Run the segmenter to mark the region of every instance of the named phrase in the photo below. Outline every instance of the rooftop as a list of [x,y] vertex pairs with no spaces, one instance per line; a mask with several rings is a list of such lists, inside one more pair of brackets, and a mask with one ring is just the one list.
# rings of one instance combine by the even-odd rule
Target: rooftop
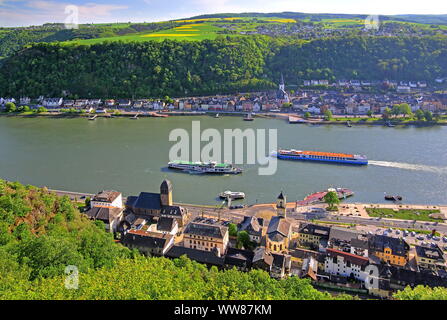
[[223,239],[224,238],[226,233],[228,233],[228,227],[223,226],[218,224],[205,223],[201,222],[190,222],[186,227],[184,231],[184,234],[189,234],[203,236]]
[[121,193],[116,191],[110,190],[106,191],[102,191],[95,195],[92,200],[94,201],[103,202],[107,202],[111,203],[118,198],[121,194]]

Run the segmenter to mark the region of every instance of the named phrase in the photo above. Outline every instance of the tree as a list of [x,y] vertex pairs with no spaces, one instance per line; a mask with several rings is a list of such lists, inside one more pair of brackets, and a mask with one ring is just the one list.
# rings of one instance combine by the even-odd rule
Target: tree
[[401,109],[399,104],[395,104],[392,109],[391,112],[395,117],[396,117],[401,114]]
[[306,112],[304,115],[304,118],[307,119],[311,117],[311,116],[310,112]]
[[237,237],[237,241],[238,247],[242,247],[242,246],[247,249],[251,248],[252,246],[249,235],[246,231],[242,231],[238,233]]
[[337,193],[334,191],[330,191],[328,192],[327,192],[323,199],[326,204],[328,204],[329,208],[327,209],[332,210],[336,209],[336,204],[337,206],[340,202],[340,198],[339,200]]
[[91,203],[91,198],[90,197],[86,197],[85,200],[85,207],[89,208]]
[[403,103],[399,105],[400,113],[405,117],[410,116],[411,118],[412,114],[411,107],[406,103]]
[[39,113],[44,113],[48,111],[45,107],[41,106],[38,108],[37,108],[36,112]]
[[400,300],[447,300],[447,289],[442,287],[437,287],[433,288],[426,286],[419,285],[412,289],[411,287],[407,287],[403,290],[398,292],[393,295],[394,298]]
[[13,102],[9,102],[5,104],[5,111],[9,113],[18,111],[16,106]]
[[383,112],[382,117],[386,120],[388,120],[390,117],[392,113],[392,110],[389,108],[387,106]]
[[426,120],[430,122],[433,121],[433,115],[431,111],[427,110],[425,111],[424,112],[424,116]]
[[367,117],[372,117],[373,113],[372,110],[368,110],[367,115],[369,116]]
[[425,117],[424,112],[420,109],[418,109],[415,113],[415,115],[417,119],[417,120],[422,121],[426,118]]
[[324,111],[324,117],[326,121],[328,121],[332,120],[333,116],[332,112],[330,112],[332,111],[328,109]]
[[228,227],[230,237],[231,236],[235,236],[233,237],[237,236],[238,232],[238,228],[237,228],[236,224],[232,223],[230,223]]

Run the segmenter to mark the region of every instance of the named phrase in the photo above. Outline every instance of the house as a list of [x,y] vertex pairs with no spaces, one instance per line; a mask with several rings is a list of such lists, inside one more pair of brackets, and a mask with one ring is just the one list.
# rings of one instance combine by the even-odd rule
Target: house
[[121,99],[119,100],[118,101],[118,106],[122,108],[127,108],[131,107],[132,104],[131,100],[127,99]]
[[273,258],[272,253],[268,251],[265,247],[257,247],[254,252],[254,255],[252,261],[252,266],[253,268],[260,269],[265,271],[270,272],[272,264],[273,264]]
[[437,273],[430,270],[423,270],[419,272],[417,271],[399,267],[395,266],[383,265],[376,265],[379,270],[379,277],[388,281],[389,283],[389,287],[391,291],[404,290],[408,286],[413,288],[416,286],[421,285],[433,287],[447,287],[447,278],[445,272]]
[[176,219],[172,218],[162,217],[158,217],[160,218],[154,218],[156,219],[156,223],[152,224],[148,230],[149,231],[156,232],[164,234],[170,234],[174,236],[178,233],[178,224]]
[[229,236],[228,227],[221,225],[221,224],[203,221],[199,221],[195,222],[190,222],[185,228],[183,232],[183,245],[187,248],[191,248],[200,250],[204,251],[208,251],[217,250],[221,256],[225,254],[227,249],[229,240]]
[[61,98],[46,98],[42,101],[42,105],[45,107],[50,108],[56,108],[61,106],[63,102],[63,99]]
[[98,207],[111,207],[123,209],[122,193],[115,191],[111,190],[108,191],[102,191],[98,193],[92,198],[90,202],[90,206],[91,208]]
[[313,249],[316,249],[320,247],[321,242],[326,242],[329,238],[330,228],[325,226],[307,223],[302,223],[298,229],[297,234],[297,241],[300,246],[309,247]]
[[362,104],[357,106],[357,113],[360,114],[366,114],[371,110],[371,106],[368,104]]
[[262,239],[263,233],[263,229],[264,219],[261,218],[257,218],[253,216],[245,216],[243,221],[238,225],[238,231],[246,231],[250,237],[250,241],[260,244]]
[[180,206],[173,205],[172,185],[169,180],[164,180],[160,186],[160,193],[141,192],[138,196],[131,196],[127,198],[126,207],[128,211],[136,215],[159,217],[174,218],[177,222],[179,227],[183,227],[186,222],[188,217],[188,213],[186,209]]
[[351,240],[355,239],[361,235],[361,232],[353,229],[344,228],[340,227],[331,227],[329,234],[328,247],[335,249],[342,250],[340,251],[350,252],[351,248]]
[[281,279],[290,274],[291,268],[291,259],[290,255],[282,254],[272,253],[273,260],[270,272],[270,276],[276,279]]
[[369,264],[369,259],[364,257],[359,256],[349,253],[335,249],[328,248],[326,251],[325,265],[324,270],[327,274],[347,277],[355,280],[364,281],[368,275],[365,271],[366,266]]
[[95,221],[97,220],[102,221],[105,225],[106,230],[110,232],[118,232],[118,227],[123,217],[123,208],[115,207],[92,207],[84,212],[88,218]]
[[354,254],[358,256],[368,257],[368,254],[369,244],[367,239],[356,238],[352,238],[354,239],[351,239],[350,248],[350,253]]
[[311,113],[312,114],[320,114],[321,112],[320,107],[314,106],[309,106],[307,109],[307,111]]
[[107,99],[109,100],[105,100],[105,106],[108,107],[114,107],[115,105],[115,100],[111,99]]
[[97,106],[101,105],[102,101],[101,99],[90,99],[89,101],[89,105],[97,107]]
[[244,250],[233,248],[228,248],[227,252],[224,258],[224,263],[227,268],[231,268],[236,267],[240,270],[243,271],[247,271],[252,267],[252,263],[254,255],[253,251]]
[[122,239],[122,243],[131,249],[138,249],[142,253],[149,256],[155,255],[156,256],[164,256],[169,249],[174,245],[174,235],[167,233],[162,233],[152,232],[141,230],[136,230],[132,229],[125,232]]
[[196,249],[187,247],[174,245],[167,251],[165,255],[166,257],[175,259],[185,255],[190,259],[195,261],[201,263],[211,266],[224,267],[225,259],[218,250],[206,251]]
[[409,254],[410,246],[405,240],[397,238],[390,237],[382,235],[368,235],[369,249],[369,255],[374,255],[382,261],[388,263],[392,265],[403,267],[408,263],[409,259]]
[[19,101],[19,104],[22,105],[26,105],[30,104],[31,100],[29,97],[21,97]]
[[64,100],[63,105],[64,107],[68,107],[70,108],[74,106],[75,101],[73,100]]
[[421,269],[442,270],[446,270],[446,261],[445,256],[443,252],[438,245],[431,247],[422,246],[416,245],[415,247],[416,255],[415,255],[418,267]]
[[398,86],[396,90],[397,90],[398,93],[411,93],[411,87],[409,86],[405,86],[401,85],[399,86]]
[[75,100],[73,107],[74,106],[76,108],[82,108],[86,106],[87,106],[89,101],[86,99],[79,99]]

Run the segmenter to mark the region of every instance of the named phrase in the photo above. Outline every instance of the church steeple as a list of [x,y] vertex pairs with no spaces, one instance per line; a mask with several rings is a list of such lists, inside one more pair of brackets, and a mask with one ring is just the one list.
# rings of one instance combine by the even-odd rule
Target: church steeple
[[286,217],[286,210],[287,204],[286,197],[282,191],[281,192],[279,196],[278,196],[276,205],[277,211],[277,215],[279,216]]
[[279,90],[280,90],[284,91],[285,89],[285,84],[283,75],[281,72],[281,77],[279,86]]

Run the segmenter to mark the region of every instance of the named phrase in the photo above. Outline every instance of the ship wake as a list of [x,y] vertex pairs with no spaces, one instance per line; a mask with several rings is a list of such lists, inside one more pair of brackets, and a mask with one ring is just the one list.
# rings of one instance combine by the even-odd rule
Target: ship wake
[[447,174],[447,167],[432,166],[417,164],[403,163],[399,162],[377,161],[370,160],[368,164],[378,166],[384,167],[395,168],[409,170],[430,172],[438,174]]

